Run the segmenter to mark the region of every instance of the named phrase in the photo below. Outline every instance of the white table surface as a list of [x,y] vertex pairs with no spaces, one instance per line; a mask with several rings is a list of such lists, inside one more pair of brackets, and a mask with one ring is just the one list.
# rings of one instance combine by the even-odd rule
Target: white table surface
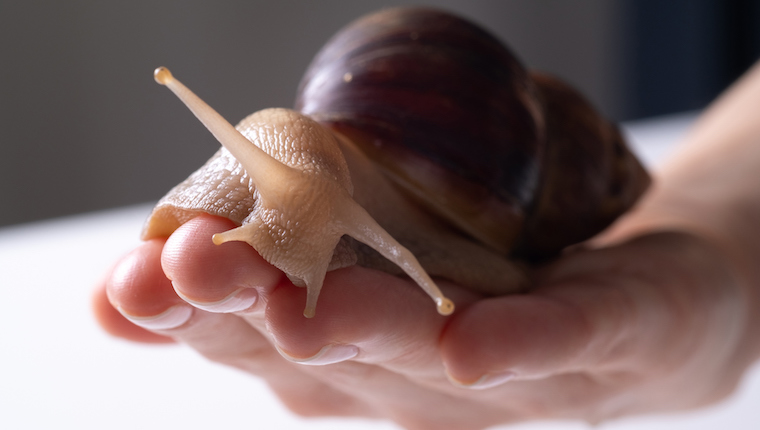
[[[0,229],[0,425],[0,429],[183,429],[251,428],[272,430],[319,429],[387,430],[398,429],[395,425],[362,420],[302,419],[286,411],[260,381],[224,367],[209,363],[192,351],[180,346],[143,346],[112,338],[100,331],[89,311],[90,291],[97,280],[114,260],[137,244],[140,227],[150,208],[144,205]],[[760,429],[760,373],[759,369],[750,373],[737,393],[726,402],[701,411],[678,415],[628,419],[600,426],[603,430],[712,430],[721,428],[739,430]],[[683,134],[693,117],[684,115],[629,125],[627,131],[646,162],[651,165],[664,157]],[[581,423],[531,423],[509,427],[520,430],[574,430],[589,428]]]

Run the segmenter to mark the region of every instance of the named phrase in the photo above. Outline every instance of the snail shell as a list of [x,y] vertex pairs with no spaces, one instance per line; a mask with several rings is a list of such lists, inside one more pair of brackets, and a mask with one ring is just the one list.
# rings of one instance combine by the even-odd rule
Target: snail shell
[[635,202],[648,184],[648,176],[627,149],[615,126],[601,118],[584,98],[568,86],[549,76],[528,72],[502,43],[480,28],[455,16],[427,9],[394,9],[368,16],[341,30],[318,54],[302,81],[295,108],[350,137],[400,185],[479,241],[503,253],[539,258],[551,255],[598,232]]
[[[522,264],[552,257],[569,245],[592,236],[633,205],[649,184],[649,177],[626,147],[616,127],[599,116],[583,97],[566,85],[548,76],[527,72],[511,52],[493,36],[468,21],[441,11],[416,8],[389,9],[363,18],[344,28],[321,50],[305,74],[298,92],[295,118],[314,121],[331,131],[343,160],[326,163],[339,168],[334,175],[353,198],[384,229],[415,254],[427,272],[486,293],[497,294],[518,291],[527,287]],[[255,180],[225,148],[158,202],[144,229],[143,238],[165,236],[200,212],[224,216],[240,224],[254,222],[261,196]],[[329,241],[329,270],[357,263],[400,274],[400,270],[366,246],[345,237],[336,243]],[[236,129],[270,155],[289,165],[294,157],[290,143],[282,149],[261,130],[272,128],[259,122],[273,111],[261,111],[243,120]],[[321,146],[314,160],[329,160],[337,151]],[[297,283],[303,278],[278,265]]]
[[517,60],[500,42],[478,27],[452,15],[425,9],[395,9],[371,15],[352,24],[336,35],[319,53],[307,71],[300,87],[296,109],[346,135],[383,168],[395,182],[480,241],[502,252],[508,251],[520,230],[528,207],[535,196],[539,177],[544,125],[541,106],[527,73]]

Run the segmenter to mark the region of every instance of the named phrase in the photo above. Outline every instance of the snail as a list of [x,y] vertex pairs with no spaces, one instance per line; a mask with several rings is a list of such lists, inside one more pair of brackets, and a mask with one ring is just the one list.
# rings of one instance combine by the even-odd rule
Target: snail
[[171,235],[181,224],[203,212],[229,218],[240,227],[214,236],[214,244],[245,240],[266,260],[283,271],[294,284],[307,287],[306,317],[313,316],[326,271],[357,264],[411,277],[436,303],[440,314],[451,314],[455,305],[443,295],[430,276],[444,278],[490,296],[526,290],[528,268],[601,231],[636,202],[650,182],[649,176],[626,145],[615,125],[601,117],[579,93],[553,77],[527,70],[501,42],[477,25],[447,12],[424,8],[395,8],[364,16],[341,30],[318,53],[302,79],[294,109],[274,108],[256,112],[233,127],[163,68],[156,69],[154,79],[170,88],[224,145],[206,164],[160,199],[143,228],[142,239]]

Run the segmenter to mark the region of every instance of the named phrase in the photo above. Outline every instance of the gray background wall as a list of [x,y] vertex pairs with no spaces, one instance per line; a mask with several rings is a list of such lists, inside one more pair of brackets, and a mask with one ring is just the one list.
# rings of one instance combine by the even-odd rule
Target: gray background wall
[[[514,0],[364,1],[334,0],[316,2],[288,0],[208,1],[25,1],[5,0],[0,3],[0,225],[9,224],[154,200],[200,165],[218,146],[169,92],[153,83],[152,69],[164,64],[233,123],[260,108],[292,105],[298,81],[313,55],[335,31],[360,15],[390,5],[429,4],[458,12],[480,23],[507,42],[529,66],[557,74],[580,88],[608,117],[625,119],[701,106],[725,85],[726,78],[718,83],[695,82],[692,86],[705,93],[693,100],[662,109],[641,95],[656,92],[635,66],[647,61],[647,46],[662,44],[657,32],[667,24],[645,30],[651,42],[630,29],[650,21],[647,14],[663,6],[624,0]],[[677,17],[696,3],[714,4],[708,1],[684,2],[672,12]],[[711,62],[698,56],[695,67]],[[698,16],[710,16],[709,7]],[[647,110],[643,99],[656,108]],[[703,25],[697,18],[691,27]]]

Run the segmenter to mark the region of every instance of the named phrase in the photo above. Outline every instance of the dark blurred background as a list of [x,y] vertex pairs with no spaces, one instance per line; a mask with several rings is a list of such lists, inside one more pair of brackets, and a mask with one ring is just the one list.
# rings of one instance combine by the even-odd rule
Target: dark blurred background
[[151,71],[160,64],[168,67],[232,123],[264,107],[291,106],[301,74],[322,44],[338,29],[360,15],[390,5],[426,4],[453,10],[482,24],[514,49],[526,65],[559,75],[582,90],[608,117],[623,121],[702,108],[760,56],[760,2],[747,0],[510,0],[369,1],[323,0],[319,2],[287,0],[151,1],[103,2],[76,0],[19,1],[1,0],[0,5],[0,226],[154,200],[204,162],[219,146],[169,92],[154,83]]

